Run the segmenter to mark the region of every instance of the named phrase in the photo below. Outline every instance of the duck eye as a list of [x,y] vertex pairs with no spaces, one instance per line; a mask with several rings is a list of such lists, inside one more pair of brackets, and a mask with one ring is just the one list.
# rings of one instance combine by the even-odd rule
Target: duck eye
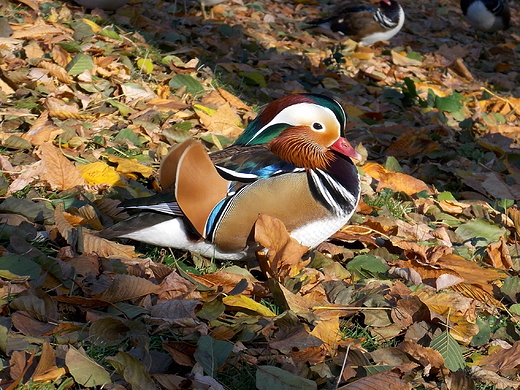
[[324,127],[321,123],[317,122],[315,122],[312,124],[312,128],[315,130],[322,130]]

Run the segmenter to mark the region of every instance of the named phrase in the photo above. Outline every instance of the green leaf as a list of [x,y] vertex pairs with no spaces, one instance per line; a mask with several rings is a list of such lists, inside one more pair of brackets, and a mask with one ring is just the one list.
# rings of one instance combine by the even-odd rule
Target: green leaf
[[461,348],[457,342],[449,332],[450,331],[444,331],[433,339],[430,344],[430,348],[437,350],[441,354],[444,359],[445,366],[453,372],[459,370],[464,369],[466,365],[464,359]]
[[75,42],[60,42],[55,44],[59,46],[62,48],[62,49],[69,53],[78,53],[82,51],[81,47],[78,43],[74,41]]
[[416,88],[415,83],[411,78],[407,77],[405,77],[404,81],[405,85],[403,88],[403,93],[410,99],[414,99],[419,97]]
[[139,139],[139,137],[133,130],[129,128],[125,128],[118,132],[118,134],[113,138],[116,140],[118,139],[123,140],[127,140],[134,144],[135,145],[140,145],[141,143]]
[[500,289],[501,293],[505,295],[512,302],[518,303],[519,298],[520,290],[520,278],[517,276],[509,276],[504,280]]
[[210,336],[206,335],[202,335],[199,340],[194,355],[195,360],[200,364],[207,375],[214,377],[219,367],[223,365],[229,356],[233,348],[233,344],[226,341],[216,340]]
[[520,304],[516,303],[518,304],[514,304],[509,307],[509,312],[514,313],[512,314],[520,315]]
[[439,202],[444,201],[456,201],[455,197],[453,196],[451,192],[446,191],[441,193],[438,196],[438,200]]
[[187,74],[177,74],[171,79],[169,83],[169,87],[176,90],[186,85],[186,92],[193,95],[203,92],[204,88],[202,84],[197,80],[191,76]]
[[239,72],[239,76],[243,77],[247,80],[244,81],[248,81],[254,85],[257,85],[263,88],[267,87],[267,84],[265,79],[263,75],[259,72]]
[[392,156],[388,156],[390,157],[387,157],[384,168],[387,170],[395,172],[399,172],[402,173],[403,171],[401,166],[396,158]]
[[11,149],[23,150],[24,149],[32,149],[32,144],[28,141],[18,136],[14,135],[11,135],[4,141],[2,146]]
[[423,57],[420,53],[416,52],[409,52],[406,57],[409,58],[421,61],[423,61]]
[[98,34],[116,40],[122,41],[122,39],[120,35],[115,31],[111,29],[105,28],[101,30],[100,30]]
[[0,204],[0,212],[4,212],[23,215],[31,221],[41,223],[53,223],[53,218],[54,212],[48,206],[48,202],[35,202],[28,199],[20,199],[12,197],[9,197]]
[[99,386],[102,388],[107,384],[111,383],[110,376],[108,372],[101,366],[94,361],[94,360],[82,353],[72,346],[70,346],[65,356],[65,363],[68,370],[78,384],[87,387],[92,387]]
[[[34,279],[38,277],[42,271],[41,267],[32,260],[20,255],[7,255],[2,257],[2,261],[0,261],[0,270],[4,271],[8,271],[14,275],[25,276],[29,276],[30,279]],[[6,275],[2,274],[2,278],[6,277]]]
[[454,232],[465,241],[470,241],[475,246],[482,246],[499,241],[501,237],[505,237],[508,233],[506,229],[483,219],[475,219],[459,226]]
[[78,53],[70,62],[66,67],[66,69],[69,75],[77,75],[82,73],[86,70],[92,70],[94,67],[94,63],[92,57],[88,55],[82,53]]
[[118,109],[121,115],[125,116],[135,112],[135,110],[122,103],[117,101],[113,99],[108,99],[107,102]]
[[147,369],[141,361],[126,352],[120,352],[113,357],[106,358],[106,361],[112,365],[124,378],[130,385],[132,390],[146,390],[155,389],[156,385],[150,376]]
[[498,211],[503,212],[505,213],[508,208],[513,206],[515,203],[515,201],[510,199],[497,199],[495,202],[495,206],[494,208]]
[[435,99],[435,107],[441,111],[451,113],[453,113],[459,110],[463,107],[462,103],[459,100],[462,95],[455,93],[446,97],[442,97],[436,96]]
[[74,40],[77,41],[83,41],[92,37],[95,35],[93,31],[91,26],[84,22],[79,20],[77,20],[72,23],[72,27],[74,31],[73,36]]
[[396,366],[388,365],[372,365],[370,366],[363,366],[367,373],[367,376],[376,374],[390,370]]
[[479,332],[472,339],[470,345],[476,347],[481,346],[487,344],[490,340],[491,334],[491,330],[490,325],[488,321],[485,321],[479,318],[477,318],[476,323],[479,329]]
[[201,310],[196,313],[197,317],[198,317],[207,321],[213,321],[219,317],[223,314],[225,310],[225,306],[222,302],[222,298],[218,298],[211,300],[204,303]]
[[258,366],[256,374],[256,386],[258,390],[314,390],[318,388],[316,382],[293,374],[287,371],[273,366]]
[[401,108],[404,108],[402,101],[403,98],[405,97],[403,93],[402,93],[396,89],[389,88],[385,88],[387,89],[384,89],[383,94],[384,99],[396,105]]
[[376,276],[379,274],[383,274],[388,270],[388,266],[383,263],[382,260],[375,256],[369,255],[359,255],[354,257],[351,261],[347,263],[346,267],[348,271],[357,275],[362,278],[367,278]]

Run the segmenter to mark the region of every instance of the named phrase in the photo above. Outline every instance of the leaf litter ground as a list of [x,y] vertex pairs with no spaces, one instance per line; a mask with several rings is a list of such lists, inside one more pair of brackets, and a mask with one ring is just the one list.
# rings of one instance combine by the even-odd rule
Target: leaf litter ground
[[[295,389],[444,388],[448,389],[519,388],[520,296],[518,233],[520,229],[520,154],[518,150],[520,95],[519,6],[512,4],[512,29],[492,35],[475,34],[463,21],[456,1],[402,2],[408,18],[404,28],[390,43],[359,49],[350,41],[339,42],[301,28],[303,21],[332,8],[332,4],[311,1],[223,3],[213,8],[214,19],[203,20],[198,5],[190,2],[135,1],[111,14],[96,10],[88,13],[71,3],[25,0],[2,3],[0,97],[2,104],[0,203],[2,258],[0,265],[1,296],[0,339],[2,388],[90,388]],[[214,151],[229,144],[265,103],[291,92],[331,93],[342,102],[349,117],[348,138],[365,158],[359,163],[364,198],[350,224],[310,254],[289,237],[280,223],[264,215],[255,226],[255,238],[270,250],[258,256],[258,264],[218,264],[195,255],[103,240],[93,233],[127,216],[116,207],[122,199],[151,195],[159,188],[156,178],[158,164],[172,146],[192,136]]]

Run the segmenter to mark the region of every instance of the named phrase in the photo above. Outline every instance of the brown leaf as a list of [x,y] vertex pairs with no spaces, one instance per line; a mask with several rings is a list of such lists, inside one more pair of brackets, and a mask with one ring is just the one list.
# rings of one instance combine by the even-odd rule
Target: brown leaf
[[511,389],[509,388],[517,389],[520,387],[520,383],[516,380],[511,380],[502,377],[492,371],[483,369],[478,366],[471,366],[471,376],[481,382],[493,384],[498,389]]
[[197,286],[188,280],[182,277],[176,272],[172,272],[163,279],[160,285],[160,289],[156,291],[156,293],[159,299],[159,303],[173,299],[198,299],[201,297],[199,292],[196,290]]
[[39,151],[40,152],[44,168],[42,176],[44,180],[48,181],[51,187],[61,190],[66,190],[74,187],[83,185],[84,181],[80,172],[71,161],[64,157],[60,150],[53,146],[49,141],[40,146]]
[[377,191],[379,191],[384,188],[389,188],[397,192],[403,192],[409,195],[412,195],[422,191],[431,192],[430,188],[422,181],[411,176],[403,173],[388,171],[381,165],[374,163],[367,163],[362,167],[363,171],[375,179],[379,181]]
[[516,206],[514,206],[507,209],[507,213],[508,215],[512,220],[514,224],[515,228],[517,234],[520,235],[520,210],[518,210]]
[[9,362],[10,366],[10,375],[14,382],[9,385],[5,390],[15,390],[23,379],[26,373],[31,366],[36,352],[33,352],[30,356],[26,361],[26,351],[14,351],[11,356]]
[[444,365],[444,359],[438,351],[428,347],[423,347],[418,344],[408,340],[406,340],[397,345],[397,348],[411,356],[416,361],[420,363],[424,368],[424,376],[428,376],[431,374],[437,375],[441,371],[445,376],[450,372]]
[[62,30],[52,26],[42,25],[37,26],[33,26],[20,30],[14,32],[11,36],[11,38],[16,39],[29,38],[33,38],[42,37],[48,35],[58,35],[63,33]]
[[407,157],[419,154],[426,155],[436,150],[440,150],[439,144],[431,140],[430,136],[422,132],[417,131],[417,129],[410,129],[402,134],[386,151],[386,155],[398,157]]
[[520,365],[520,341],[516,341],[510,349],[501,349],[485,357],[477,363],[478,365],[485,369],[500,373],[505,376],[516,375],[518,374]]
[[230,105],[235,107],[239,109],[242,109],[248,111],[250,110],[250,107],[244,103],[237,97],[231,93],[222,88],[218,87],[217,89],[218,91],[224,99],[228,101]]
[[140,297],[158,291],[160,287],[148,280],[130,275],[117,275],[108,289],[98,296],[97,298],[101,300],[113,303]]
[[443,245],[434,246],[430,246],[418,244],[414,242],[408,241],[402,241],[394,242],[394,245],[404,250],[404,254],[408,260],[414,260],[424,265],[428,265],[432,267],[436,268],[436,264],[439,259],[444,256],[452,253],[453,249]]
[[[45,61],[41,61],[39,65],[40,66],[45,69],[49,70],[50,74],[57,78],[59,81],[65,84],[70,84],[74,83],[72,78],[62,66],[49,62]],[[56,111],[54,110],[48,110],[51,111]]]
[[30,313],[22,311],[16,311],[11,316],[13,324],[23,335],[36,337],[41,336],[52,333],[52,332],[56,326],[50,323],[40,321],[32,317],[31,317]]
[[248,296],[263,297],[270,293],[266,288],[251,275],[247,275],[229,272],[223,270],[213,273],[200,275],[188,274],[196,281],[206,286],[215,290],[221,291],[226,294],[233,290],[242,279],[247,280],[247,286],[242,293]]
[[402,379],[403,375],[398,369],[394,368],[394,369],[371,375],[344,386],[338,387],[337,390],[378,390],[382,389],[389,390],[403,390],[412,389],[412,385],[406,382]]
[[114,346],[119,345],[126,339],[127,339],[131,329],[122,319],[110,317],[105,317],[93,322],[89,330],[89,338],[95,346]]
[[189,343],[182,341],[171,341],[162,343],[163,348],[171,355],[173,359],[176,363],[184,366],[193,367],[196,363],[193,355],[196,349],[196,347]]
[[290,310],[298,314],[308,313],[311,308],[316,306],[320,306],[320,302],[297,295],[290,291],[280,283],[274,279],[270,279],[269,282],[270,289],[274,297],[276,303],[280,306],[285,310]]
[[255,240],[267,250],[267,255],[263,254],[258,255],[260,266],[263,272],[270,275],[278,281],[283,281],[288,277],[292,277],[296,275],[306,266],[310,263],[310,259],[302,262],[301,257],[307,252],[309,248],[300,244],[293,238],[288,233],[282,221],[260,213],[254,227],[254,234]]
[[326,314],[324,313],[320,313],[320,320],[316,323],[314,328],[310,334],[318,338],[324,342],[323,346],[326,350],[328,356],[333,356],[334,352],[337,348],[338,342],[342,340],[342,335],[340,329],[340,320],[339,322],[340,313],[331,311]]
[[113,241],[108,240],[89,233],[82,233],[83,241],[83,253],[87,254],[91,253],[95,253],[101,257],[117,256],[130,257],[128,258],[136,257],[133,246],[125,245],[120,244]]
[[487,253],[492,266],[499,269],[505,270],[513,268],[512,260],[506,243],[504,237],[500,237],[500,241],[490,244],[486,249],[486,253]]
[[243,129],[239,126],[241,122],[240,118],[227,102],[218,108],[211,116],[202,110],[198,110],[196,111],[203,125],[207,130],[219,133],[232,139],[236,138],[242,133]]
[[64,237],[68,244],[74,247],[76,246],[78,237],[78,233],[77,231],[67,219],[64,214],[63,207],[63,203],[59,203],[54,212],[54,218],[56,226],[62,237]]
[[41,376],[47,373],[52,370],[56,369],[55,353],[52,347],[48,341],[45,341],[42,346],[42,352],[36,368],[33,374],[35,376]]

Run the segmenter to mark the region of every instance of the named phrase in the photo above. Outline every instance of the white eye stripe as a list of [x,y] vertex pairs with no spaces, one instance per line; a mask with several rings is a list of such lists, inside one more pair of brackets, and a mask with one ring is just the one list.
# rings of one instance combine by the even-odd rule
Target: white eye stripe
[[326,121],[330,123],[331,119],[336,125],[338,129],[341,129],[341,125],[333,111],[326,107],[311,103],[298,103],[287,107],[282,110],[268,123],[260,129],[258,131],[249,141],[249,143],[262,133],[267,128],[278,123],[285,123],[292,126],[305,125],[311,126],[311,124],[318,122],[323,125],[324,129],[320,131],[325,131],[325,127],[322,123]]

